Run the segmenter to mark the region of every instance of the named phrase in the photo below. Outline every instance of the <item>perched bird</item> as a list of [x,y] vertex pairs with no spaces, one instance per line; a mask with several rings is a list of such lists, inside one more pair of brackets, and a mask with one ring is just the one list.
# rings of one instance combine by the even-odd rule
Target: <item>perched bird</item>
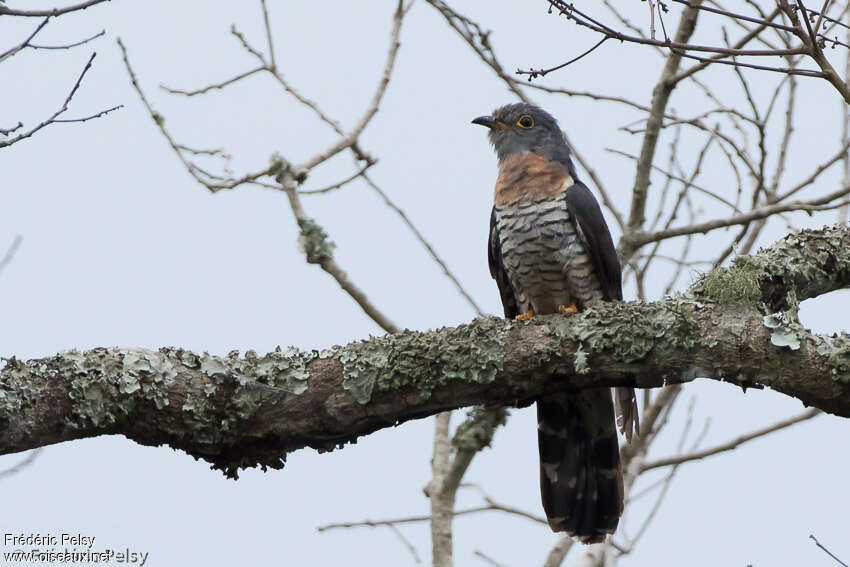
[[[592,193],[578,178],[564,136],[555,119],[544,110],[523,102],[499,107],[491,115],[475,118],[472,123],[489,127],[489,137],[499,160],[490,225],[488,258],[491,274],[497,283],[506,316],[526,321],[536,314],[562,313],[569,316],[601,301],[622,300],[621,269],[607,224]],[[616,426],[617,421],[629,441],[637,425],[637,406],[633,388],[616,388],[617,420],[609,387],[554,394],[537,400],[541,495],[544,509],[552,531],[562,531],[586,543],[599,542],[616,529],[623,507],[623,485]]]

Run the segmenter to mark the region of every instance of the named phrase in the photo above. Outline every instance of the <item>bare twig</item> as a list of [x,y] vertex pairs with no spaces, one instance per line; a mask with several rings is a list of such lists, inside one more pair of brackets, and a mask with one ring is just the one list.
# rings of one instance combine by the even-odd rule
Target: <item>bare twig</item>
[[20,462],[7,469],[0,471],[0,479],[2,479],[16,474],[25,468],[31,465],[41,453],[44,449],[42,446],[29,452],[27,456]]
[[13,127],[8,129],[4,129],[0,128],[0,134],[7,136],[12,133],[23,127],[23,123],[19,121],[17,125]]
[[[326,524],[317,528],[317,531],[322,532],[337,529],[341,529],[363,527],[383,527],[391,525],[395,525],[426,522],[431,520],[431,515],[419,515],[406,517],[382,520],[365,520],[353,522],[335,523]],[[477,514],[484,512],[502,512],[523,517],[532,521],[548,525],[545,519],[523,511],[494,503],[486,505],[473,507],[452,512],[454,517]]]
[[848,565],[842,561],[828,549],[818,541],[814,535],[810,535],[809,538],[813,540],[816,545],[820,548],[838,563],[844,567],[848,567]]
[[46,17],[23,42],[15,46],[0,54],[0,62],[4,61],[4,60],[13,56],[30,45],[30,41],[49,23],[49,17]]
[[388,525],[389,529],[394,533],[411,554],[416,564],[421,564],[421,560],[415,547],[404,535],[395,525]]
[[390,200],[386,194],[369,176],[364,173],[363,177],[366,182],[382,199],[388,207],[395,211],[420,243],[427,251],[437,265],[442,269],[444,274],[453,284],[457,290],[472,308],[478,316],[485,316],[485,314],[477,303],[462,285],[444,261],[419,230],[410,220],[403,210]]
[[274,50],[273,41],[266,2],[266,0],[261,0],[264,25],[266,33],[269,57],[272,70],[277,68]]
[[731,451],[743,444],[810,419],[822,413],[819,409],[813,408],[792,417],[744,435],[739,436],[727,442],[701,451],[678,455],[646,463],[641,466],[641,472],[661,467],[681,464],[701,459],[721,453]]
[[61,107],[48,118],[29,130],[24,132],[9,140],[4,141],[0,141],[0,148],[7,147],[31,136],[43,128],[51,124],[63,122],[83,122],[92,119],[97,118],[122,107],[124,105],[119,105],[87,117],[74,119],[59,119],[57,118],[67,111],[70,103],[80,86],[86,74],[89,70],[97,53],[92,54],[64,101]]
[[[483,494],[486,505],[474,507],[458,511],[450,510],[451,516],[454,517],[477,514],[484,512],[500,512],[524,518],[543,525],[549,525],[545,519],[517,508],[498,503],[487,495]],[[433,517],[432,515],[424,515],[382,520],[365,520],[356,522],[338,523],[333,523],[318,527],[317,531],[322,532],[334,529],[339,529],[363,527],[393,527],[398,525],[431,521]],[[449,411],[437,416],[440,421],[437,425],[441,434],[446,417],[439,417],[449,415]],[[427,495],[435,495],[435,486],[433,478],[426,490]],[[444,467],[450,467],[450,460],[446,460],[439,463]],[[441,446],[440,455],[443,449]]]
[[162,89],[171,94],[190,96],[194,96],[207,93],[212,90],[222,89],[234,83],[259,72],[268,70],[264,65],[239,74],[227,80],[212,84],[202,88],[194,90],[185,90],[172,88],[165,85],[159,85]]
[[368,162],[361,168],[353,174],[336,183],[317,189],[306,190],[302,189],[298,190],[298,193],[302,195],[312,195],[329,193],[344,186],[358,178],[364,175],[367,170],[377,162],[376,160]]
[[385,92],[391,76],[400,44],[399,37],[401,26],[406,9],[402,0],[398,0],[397,7],[394,15],[389,48],[382,75],[372,99],[363,115],[351,131],[327,149],[302,163],[299,167],[309,170],[332,157],[341,151],[356,144],[360,135],[375,115]]
[[[652,102],[636,170],[627,229],[630,234],[638,231],[645,223],[645,212],[650,180],[651,167],[665,110],[675,84],[670,82],[678,70],[682,57],[674,53],[669,56],[659,79],[653,92]],[[686,43],[695,30],[700,0],[683,10],[675,40],[680,43]],[[623,246],[628,240],[622,239],[618,250],[621,260],[626,260],[636,251]]]
[[594,51],[603,44],[606,40],[611,39],[607,36],[604,36],[600,41],[586,51],[564,63],[555,66],[547,69],[534,69],[532,68],[528,70],[517,69],[515,74],[522,75],[528,75],[528,81],[532,80],[536,78],[545,76],[547,73],[561,69],[585,57]]
[[63,14],[86,9],[93,6],[109,0],[90,0],[61,8],[55,8],[48,10],[18,10],[5,7],[0,7],[0,15],[4,15],[28,17],[55,17]]
[[[327,273],[333,277],[344,291],[349,294],[368,316],[387,332],[393,333],[399,331],[398,327],[371,302],[363,291],[349,279],[347,275],[335,261],[331,254],[320,254],[312,259],[308,253],[308,262],[317,264]],[[293,214],[303,234],[311,225],[316,226],[305,214],[296,190],[295,181],[292,175],[279,175],[279,179],[288,199]]]
[[724,219],[720,219],[651,233],[641,233],[632,237],[635,249],[645,244],[688,234],[704,233],[721,228],[737,225],[745,224],[751,221],[770,217],[784,212],[797,211],[811,212],[831,210],[842,207],[847,203],[835,200],[850,194],[850,187],[843,187],[838,190],[825,196],[807,201],[796,201],[771,205],[755,209],[747,213]]
[[[661,173],[668,178],[682,183],[685,189],[692,188],[712,198],[729,207],[737,213],[741,213],[740,209],[734,204],[715,192],[695,184],[692,180],[688,180],[660,167],[652,165],[652,169]],[[620,150],[612,148],[605,148],[605,151],[628,158],[633,160],[638,161],[639,157]]]
[[[841,108],[842,121],[841,140],[842,144],[850,146],[850,108],[842,103]],[[842,158],[842,164],[843,172],[842,183],[846,186],[850,186],[850,151]],[[847,222],[850,217],[850,206],[845,206],[840,209],[838,216],[838,222],[843,223]],[[844,76],[845,82],[850,81],[850,57],[846,57],[845,61]],[[846,34],[848,42],[850,42],[850,27]]]
[[16,253],[22,242],[22,235],[16,235],[11,244],[2,258],[0,258],[0,273],[8,265]]
[[67,123],[84,122],[101,117],[109,113],[119,109],[123,108],[124,105],[117,105],[110,108],[88,116],[78,118],[68,119],[57,119],[53,120],[53,123]]
[[29,43],[27,47],[34,49],[49,50],[62,50],[74,48],[87,43],[105,35],[105,30],[101,30],[101,31],[89,37],[70,44],[56,45],[46,46],[48,45],[40,45]]
[[494,567],[505,567],[505,565],[497,561],[478,550],[474,550],[474,556],[478,557],[483,560],[490,565]]

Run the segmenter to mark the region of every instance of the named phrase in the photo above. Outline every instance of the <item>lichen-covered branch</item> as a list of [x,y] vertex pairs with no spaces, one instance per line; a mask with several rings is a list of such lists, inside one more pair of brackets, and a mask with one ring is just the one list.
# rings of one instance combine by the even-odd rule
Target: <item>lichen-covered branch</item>
[[234,352],[222,357],[176,349],[97,348],[87,352],[72,351],[25,362],[9,358],[0,372],[0,455],[63,441],[106,434],[122,434],[145,445],[169,444],[232,474],[245,466],[281,467],[287,453],[306,446],[327,451],[376,430],[449,409],[478,404],[503,405],[528,403],[541,394],[572,388],[625,385],[649,388],[706,377],[747,387],[769,387],[830,413],[850,417],[850,336],[818,336],[804,329],[795,317],[799,302],[850,285],[850,226],[797,233],[752,256],[738,257],[729,268],[712,271],[698,280],[687,294],[652,303],[606,303],[569,318],[545,315],[524,323],[486,317],[465,325],[426,332],[405,331],[322,351],[277,350],[265,355]]

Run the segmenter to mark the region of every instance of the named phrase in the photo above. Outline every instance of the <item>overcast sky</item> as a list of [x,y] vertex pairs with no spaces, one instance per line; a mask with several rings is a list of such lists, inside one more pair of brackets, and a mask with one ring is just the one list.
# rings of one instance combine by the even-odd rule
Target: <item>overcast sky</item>
[[[382,332],[325,273],[306,264],[296,245],[297,231],[283,193],[252,187],[211,195],[188,176],[133,93],[115,41],[122,37],[142,85],[178,141],[194,147],[228,149],[235,172],[262,170],[274,151],[297,163],[332,143],[334,134],[266,77],[254,77],[229,89],[191,100],[166,95],[158,85],[190,89],[228,78],[255,64],[228,32],[234,22],[258,48],[265,48],[259,2],[115,0],[51,23],[39,37],[42,44],[72,42],[106,29],[105,37],[71,51],[28,51],[0,64],[0,127],[35,124],[58,108],[93,51],[98,54],[67,115],[75,118],[123,103],[123,109],[86,124],[57,124],[0,153],[0,252],[20,233],[24,242],[0,277],[0,356],[35,358],[72,348],[177,346],[221,355],[233,349],[267,351],[278,345],[320,349]],[[19,533],[79,533],[97,538],[93,549],[123,548],[150,553],[147,565],[413,565],[412,555],[390,531],[376,527],[316,533],[322,523],[426,515],[432,418],[376,433],[343,450],[320,455],[309,449],[290,455],[284,471],[245,471],[236,483],[174,449],[141,447],[121,437],[104,437],[48,447],[26,471],[0,480],[3,531]],[[364,134],[361,146],[379,158],[373,177],[416,223],[486,312],[502,313],[497,293],[487,269],[485,248],[496,163],[483,130],[468,121],[514,99],[429,5],[418,1],[404,23],[398,65],[379,114]],[[847,561],[850,500],[846,420],[825,416],[727,454],[681,468],[662,510],[628,565],[831,565],[807,537],[813,533]],[[468,322],[474,314],[394,214],[359,181],[329,196],[304,198],[304,205],[337,243],[336,260],[397,325],[420,330]],[[278,63],[289,80],[348,128],[356,122],[372,95],[384,62],[394,2],[269,2]],[[545,2],[505,2],[457,2],[455,7],[488,27],[506,68],[552,65],[586,49],[594,39],[546,12]],[[590,100],[536,98],[555,115],[625,209],[633,173],[632,162],[603,151],[610,146],[635,153],[640,140],[616,129],[641,114]],[[779,395],[705,381],[689,386],[676,412],[677,427],[657,445],[656,457],[672,452],[688,400],[696,395],[695,423],[711,419],[706,446],[802,411],[801,402]],[[534,409],[517,410],[465,477],[501,501],[540,514]],[[533,522],[490,513],[459,518],[455,523],[457,565],[484,565],[476,549],[511,567],[540,565],[557,537]],[[626,52],[611,42],[581,62],[546,78],[546,84],[625,95],[646,103],[660,70],[658,57],[648,51]],[[826,86],[806,82],[789,175],[835,150],[840,108],[837,95]],[[847,293],[806,303],[803,323],[820,332],[847,330]],[[320,188],[353,172],[350,156],[342,154],[312,174],[304,188]],[[39,21],[0,18],[1,51],[23,38]],[[427,564],[430,545],[426,523],[401,527]],[[737,84],[729,71],[712,71],[706,78],[734,102]],[[626,524],[634,529],[652,501],[648,497],[627,510]],[[707,171],[701,184],[718,188],[729,180],[720,169]],[[765,230],[764,245],[788,232],[778,221]],[[474,490],[461,490],[459,507],[481,503]],[[707,236],[694,244],[712,254],[719,242]],[[0,456],[0,471],[19,462],[24,455]],[[816,226],[835,221],[832,214],[798,222]],[[679,111],[691,104],[686,92],[670,102]],[[10,7],[53,6],[54,3],[9,1]],[[837,174],[823,178],[821,192],[837,183]],[[685,138],[685,160],[696,159]]]

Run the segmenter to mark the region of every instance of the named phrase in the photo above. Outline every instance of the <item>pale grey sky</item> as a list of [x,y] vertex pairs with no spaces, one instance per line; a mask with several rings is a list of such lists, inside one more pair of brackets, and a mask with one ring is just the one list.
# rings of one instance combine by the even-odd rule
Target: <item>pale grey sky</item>
[[[144,88],[178,140],[197,147],[226,147],[237,172],[262,169],[275,150],[297,163],[333,142],[333,134],[265,77],[188,101],[164,94],[158,84],[191,89],[230,77],[254,64],[228,32],[233,22],[259,47],[264,47],[259,2],[115,0],[49,24],[40,43],[69,43],[105,28],[107,36],[69,52],[25,52],[0,65],[0,126],[35,124],[58,107],[93,50],[98,52],[93,68],[73,101],[68,117],[86,115],[120,103],[124,109],[85,124],[55,125],[0,153],[0,251],[19,233],[25,238],[14,260],[0,276],[0,356],[39,357],[72,348],[173,345],[217,354],[236,349],[270,350],[279,344],[318,349],[381,333],[332,280],[297,252],[296,229],[283,193],[247,188],[211,195],[188,177],[132,91],[114,38],[122,37]],[[127,548],[150,553],[147,565],[413,565],[413,558],[391,532],[378,528],[316,533],[322,523],[426,514],[432,419],[381,431],[335,453],[296,452],[283,471],[245,471],[237,483],[172,449],[141,447],[119,436],[77,441],[47,448],[30,468],[0,482],[3,532],[80,533],[97,537],[95,548]],[[362,146],[380,159],[373,176],[416,223],[486,311],[501,313],[498,295],[487,270],[485,248],[495,162],[483,131],[468,122],[513,98],[430,7],[420,1],[405,20],[397,69],[379,114],[363,135]],[[807,538],[811,532],[847,559],[850,500],[846,420],[822,417],[720,457],[682,467],[659,516],[627,565],[831,565]],[[304,199],[304,205],[337,243],[337,261],[398,325],[421,330],[469,321],[473,313],[394,215],[360,182],[331,195]],[[383,64],[394,2],[363,3],[269,2],[278,62],[289,80],[349,128],[358,119],[371,96]],[[545,2],[457,2],[455,7],[494,31],[492,39],[507,69],[555,64],[591,46],[594,38],[546,12]],[[635,152],[640,138],[616,130],[640,114],[585,99],[545,99],[537,94],[626,209],[633,164],[603,150],[609,146]],[[540,514],[534,410],[518,410],[466,475],[501,501]],[[457,565],[483,565],[474,549],[512,567],[540,565],[557,536],[530,521],[494,514],[460,517],[455,524]],[[800,402],[775,394],[703,382],[689,386],[687,399],[697,395],[696,420],[712,420],[706,446],[801,411]],[[625,51],[611,42],[581,62],[546,79],[547,84],[647,99],[660,67],[652,51]],[[790,167],[810,167],[835,146],[840,109],[837,96],[825,85],[803,81],[806,114],[800,116]],[[803,322],[819,332],[847,330],[847,294],[805,304]],[[341,155],[312,175],[305,188],[319,188],[353,172],[349,156]],[[1,50],[38,23],[0,18]],[[401,527],[427,564],[430,545],[426,523]],[[704,76],[733,101],[737,86],[728,70],[714,70]],[[632,528],[652,502],[646,498],[626,511]],[[730,179],[717,167],[701,184],[720,187]],[[788,232],[778,221],[765,230],[764,245]],[[792,218],[804,227],[833,222],[833,216]],[[657,457],[669,454],[677,441],[672,434],[658,444]],[[670,104],[686,111],[693,93],[685,89]],[[461,491],[460,507],[481,502],[474,491]],[[710,253],[720,242],[708,235],[695,243]],[[24,455],[0,456],[0,471],[17,463]],[[14,7],[53,6],[53,2],[8,2]],[[821,188],[838,181],[837,174],[823,178]],[[674,418],[682,420],[687,402],[681,402]]]

